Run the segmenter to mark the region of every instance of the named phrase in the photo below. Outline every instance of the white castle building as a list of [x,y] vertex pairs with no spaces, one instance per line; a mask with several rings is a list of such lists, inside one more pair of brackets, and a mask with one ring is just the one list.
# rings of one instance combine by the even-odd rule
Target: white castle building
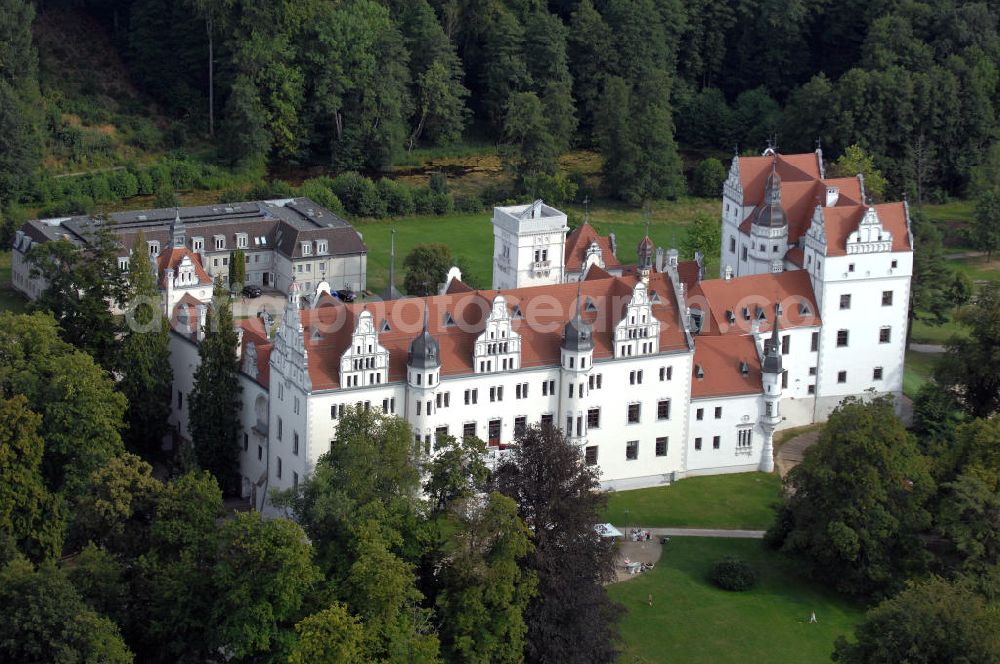
[[[416,442],[432,453],[437,435],[477,436],[497,455],[529,424],[551,423],[578,445],[587,463],[599,467],[604,487],[629,488],[662,484],[693,475],[773,469],[772,435],[776,429],[822,420],[844,397],[867,391],[901,395],[905,330],[912,264],[912,241],[905,204],[866,205],[861,179],[824,180],[820,153],[786,156],[770,152],[761,157],[734,159],[723,201],[722,279],[703,280],[697,265],[679,262],[676,250],[656,250],[648,237],[637,246],[634,266],[623,267],[616,256],[613,238],[600,238],[588,224],[569,233],[564,214],[542,203],[495,209],[494,290],[473,290],[454,274],[438,296],[346,304],[324,294],[303,310],[297,284],[292,284],[285,313],[275,332],[258,320],[243,321],[240,348],[244,402],[241,466],[244,493],[265,509],[268,490],[291,488],[308,475],[337,435],[338,420],[349,405],[376,409],[406,418]],[[187,436],[188,402],[197,355],[199,316],[175,319],[172,342],[175,394],[172,420],[181,436]]]

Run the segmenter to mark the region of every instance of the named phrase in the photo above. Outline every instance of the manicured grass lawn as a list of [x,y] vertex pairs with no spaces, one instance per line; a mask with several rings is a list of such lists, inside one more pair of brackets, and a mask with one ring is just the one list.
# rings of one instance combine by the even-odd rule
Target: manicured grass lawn
[[11,282],[11,251],[4,251],[0,253],[0,311],[10,311],[16,313],[23,313],[27,308],[27,302],[18,292],[14,291]]
[[[464,259],[477,286],[487,288],[491,286],[493,252],[492,208],[475,213],[456,212],[446,215],[417,215],[394,220],[352,220],[368,247],[368,290],[378,293],[388,287],[391,228],[396,226],[396,285],[401,291],[405,271],[403,261],[411,249],[418,244],[434,242],[447,244],[455,256]],[[635,250],[645,231],[645,221],[641,209],[603,204],[590,210],[591,223],[602,234],[615,232],[618,246],[617,255],[623,264],[635,263]],[[712,200],[691,198],[653,203],[650,222],[650,235],[657,246],[669,247],[675,241],[680,244],[684,229],[698,210],[718,215],[718,203]],[[567,211],[583,215],[583,208],[578,206],[563,206]],[[706,271],[706,277],[711,278],[713,273]]]
[[963,334],[964,328],[956,323],[952,319],[952,314],[948,312],[947,317],[948,321],[941,325],[933,325],[921,320],[914,321],[911,337],[912,342],[917,343],[943,345],[953,336],[957,334]]
[[913,398],[925,382],[932,379],[933,370],[940,355],[921,353],[909,350],[905,353],[905,359],[903,383],[903,391],[906,396]]
[[971,200],[960,200],[956,199],[943,204],[925,204],[923,207],[923,212],[931,221],[950,222],[969,222],[973,221],[975,212],[975,203]]
[[603,518],[617,526],[718,528],[731,529],[767,529],[774,521],[774,508],[779,499],[780,479],[776,473],[742,473],[688,478],[667,486],[610,493],[607,511]]
[[947,261],[946,264],[952,269],[966,273],[974,282],[997,281],[1000,277],[1000,254],[995,253],[990,261],[986,256],[975,256]]
[[[611,597],[625,606],[628,612],[620,625],[625,649],[619,662],[663,662],[692,664],[829,662],[834,640],[840,635],[849,636],[864,612],[862,607],[809,581],[799,573],[798,562],[766,548],[760,540],[676,537],[665,546],[662,557],[652,571],[609,587]],[[731,554],[750,562],[758,574],[758,585],[750,591],[733,593],[716,588],[707,578],[714,561]],[[819,623],[808,624],[810,612],[815,610]],[[647,606],[649,593],[653,596],[653,607]]]

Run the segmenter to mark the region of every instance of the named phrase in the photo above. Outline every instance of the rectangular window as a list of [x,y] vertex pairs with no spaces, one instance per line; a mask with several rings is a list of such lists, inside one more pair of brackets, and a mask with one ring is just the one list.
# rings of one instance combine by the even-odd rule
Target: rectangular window
[[467,388],[464,392],[464,401],[465,405],[470,405],[471,391]]
[[748,256],[748,250],[746,246],[743,246],[742,249],[741,260],[746,263]]
[[783,335],[781,343],[781,355],[788,355],[790,352],[790,335]]
[[844,347],[848,346],[849,334],[848,330],[838,330],[837,335],[837,347]]
[[527,425],[526,418],[525,416],[519,416],[515,417],[514,424],[514,433],[515,437],[521,436],[525,433]]
[[665,399],[663,400],[659,400],[657,404],[657,420],[668,420],[670,417],[671,403],[670,399]]
[[846,310],[851,308],[851,294],[841,294],[840,299],[839,308],[842,310]]
[[542,414],[540,418],[540,423],[543,428],[547,426],[551,427],[554,421],[554,417],[552,413]]
[[597,464],[598,456],[598,446],[589,446],[585,448],[585,462],[587,466],[594,466]]
[[636,460],[638,457],[638,441],[634,440],[632,441],[627,441],[626,446],[626,460]]
[[587,425],[589,429],[598,429],[600,426],[600,408],[593,408],[588,410],[587,419]]
[[440,426],[435,429],[435,444],[438,446],[443,442],[444,438],[448,436],[448,426]]
[[596,387],[597,389],[601,389],[602,385],[602,374],[597,374],[596,377]]
[[893,291],[889,290],[890,291],[882,291],[882,306],[891,306],[893,303]]
[[330,416],[331,420],[336,420],[338,416],[337,413],[337,406],[336,404],[332,404],[330,408]]
[[819,337],[819,333],[814,331],[811,335],[811,351],[814,352],[818,351]]
[[752,428],[743,428],[738,430],[738,443],[737,447],[742,448],[750,447],[752,443]]
[[299,481],[298,473],[293,471],[293,488],[297,490]]
[[657,437],[655,443],[655,455],[658,457],[666,456],[668,452],[668,437]]
[[477,404],[478,402],[478,390],[479,389],[476,388],[472,389],[472,404]]
[[630,384],[635,386],[636,382],[636,372],[631,370],[630,375]]
[[782,389],[787,389],[788,387],[788,370],[784,370],[782,373],[782,377],[781,381]]
[[244,433],[243,436],[243,450],[246,451],[248,450],[248,445],[249,441],[248,434]]
[[879,337],[879,343],[889,343],[891,340],[891,329],[889,326],[880,328]]
[[898,260],[895,260],[895,259],[891,261],[891,268],[894,269],[898,267]]
[[721,419],[722,415],[722,407],[715,407],[714,411],[714,415],[715,419]]
[[699,421],[703,420],[704,414],[704,409],[699,407],[696,411],[696,420],[700,420]]
[[575,384],[571,383],[568,387],[568,394],[569,398],[573,398],[574,394],[574,390]]
[[282,461],[280,457],[277,457],[276,460],[277,461],[276,468],[276,474],[279,479],[282,477]]
[[731,236],[729,239],[729,252],[731,253],[735,253],[736,251],[736,238]]
[[503,386],[499,386],[497,389],[497,400],[502,402],[503,398]]
[[547,381],[543,381],[543,385],[542,392],[543,396],[548,396],[548,383]]
[[873,371],[873,380],[883,380],[883,367],[875,367]]
[[422,414],[422,401],[417,400],[419,401],[416,401],[416,413],[418,416]]
[[438,393],[437,392],[435,402],[436,408],[440,409],[442,408],[443,400],[443,395],[442,393]]
[[854,263],[850,263],[848,267],[848,271],[850,272],[854,272],[855,270],[855,265]]
[[463,424],[463,438],[475,438],[477,434],[477,427],[476,422],[468,422]]
[[279,441],[282,440],[283,424],[282,420],[279,416],[278,420],[277,425],[278,423],[277,432],[277,438]]
[[628,404],[627,411],[627,423],[639,423],[640,419],[640,404],[636,403]]
[[178,389],[177,398],[177,407],[180,411],[183,407],[183,393],[179,390]]
[[845,371],[839,371],[838,373],[838,377],[837,382],[840,383],[846,383],[847,377],[847,372]]
[[702,438],[700,437],[696,437],[695,440],[694,444],[695,446],[695,450],[701,450],[702,448]]
[[717,435],[713,437],[713,449],[719,449],[720,447],[720,436]]
[[292,449],[293,455],[298,455],[299,451],[299,436],[297,432],[293,432],[293,445]]
[[258,460],[261,461],[262,459],[263,450],[262,446],[259,445],[258,448]]
[[815,395],[815,386],[814,384],[810,384],[807,388],[807,393],[811,395]]
[[810,367],[808,373],[811,376],[815,376],[817,373],[817,368],[815,367]]

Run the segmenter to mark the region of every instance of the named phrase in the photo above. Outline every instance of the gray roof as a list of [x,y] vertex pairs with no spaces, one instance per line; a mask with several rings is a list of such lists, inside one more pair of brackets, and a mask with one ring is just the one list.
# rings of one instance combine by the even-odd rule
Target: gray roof
[[[249,238],[249,250],[275,249],[291,259],[301,258],[301,242],[307,240],[328,239],[328,256],[364,254],[366,248],[359,235],[348,222],[307,198],[295,198],[175,208],[162,208],[111,213],[106,220],[82,216],[30,221],[21,229],[36,242],[67,239],[81,246],[87,244],[95,229],[100,223],[111,223],[123,247],[131,248],[138,233],[142,231],[147,241],[159,241],[163,247],[169,246],[171,224],[179,212],[189,247],[193,237],[205,238],[205,253],[214,252],[213,236],[220,235],[226,237],[225,252],[236,248],[236,233],[246,233]],[[256,238],[262,238],[263,244],[257,244]]]
[[418,369],[432,369],[441,367],[439,343],[428,332],[428,311],[425,303],[423,332],[410,343],[407,365]]
[[593,350],[593,333],[592,326],[583,319],[579,310],[578,310],[574,318],[567,322],[564,327],[562,343],[562,348],[566,350],[576,352]]

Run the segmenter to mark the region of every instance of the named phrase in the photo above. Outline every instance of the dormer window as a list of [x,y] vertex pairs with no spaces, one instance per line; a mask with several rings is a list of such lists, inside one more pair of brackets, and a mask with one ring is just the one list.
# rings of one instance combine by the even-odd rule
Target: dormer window
[[312,243],[308,241],[303,241],[305,242],[301,242],[301,254],[304,256],[308,256],[312,255]]
[[324,255],[328,253],[328,240],[317,240],[317,254]]
[[117,263],[119,271],[124,272],[128,272],[130,259],[126,256],[124,257],[118,257]]
[[192,237],[192,249],[197,252],[203,251],[204,247],[204,237]]
[[247,248],[249,243],[248,242],[248,235],[245,233],[236,233],[236,243],[238,248]]
[[160,253],[160,243],[157,241],[147,241],[148,251],[149,249],[149,255],[155,257]]
[[214,244],[215,250],[225,250],[225,237],[222,235],[214,235]]

